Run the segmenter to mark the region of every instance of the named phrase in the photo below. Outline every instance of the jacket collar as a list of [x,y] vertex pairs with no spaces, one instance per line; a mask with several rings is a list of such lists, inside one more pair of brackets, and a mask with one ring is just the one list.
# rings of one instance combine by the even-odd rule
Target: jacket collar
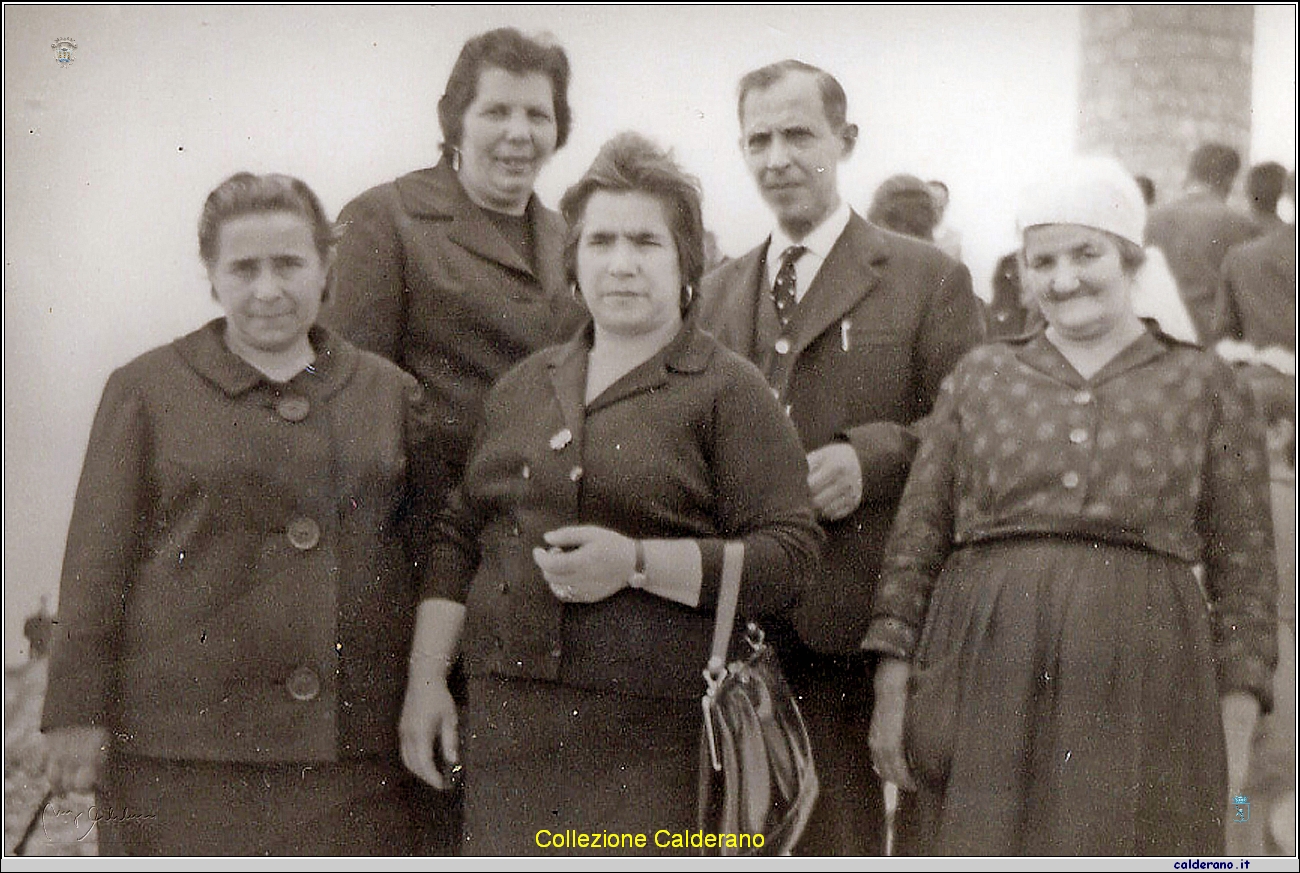
[[552,349],[547,369],[564,415],[566,425],[577,438],[585,412],[598,409],[635,395],[661,387],[667,383],[673,373],[684,374],[699,373],[706,369],[717,346],[714,340],[698,328],[693,317],[688,317],[680,331],[662,350],[623,376],[607,389],[588,406],[584,403],[588,356],[593,338],[593,329],[590,322],[567,342]]
[[[792,338],[791,356],[797,355],[830,326],[841,318],[877,287],[881,272],[889,256],[883,233],[852,211],[848,224],[830,251],[825,261],[787,326],[787,332]],[[852,277],[852,282],[846,282],[844,277]]]
[[225,318],[216,318],[197,330],[175,341],[174,347],[190,368],[231,397],[236,397],[264,384],[273,387],[287,387],[311,397],[324,398],[334,393],[345,384],[354,372],[358,362],[358,351],[321,325],[313,326],[308,336],[317,356],[314,362],[283,386],[272,382],[263,374],[227,348],[224,341]]
[[409,173],[396,180],[395,185],[401,207],[413,218],[451,222],[446,234],[452,241],[479,256],[533,277],[549,291],[558,291],[564,288],[562,259],[565,231],[563,219],[555,212],[545,207],[534,193],[525,208],[532,227],[536,257],[542,275],[538,276],[533,269],[502,236],[481,208],[470,200],[450,164],[444,159],[437,166]]

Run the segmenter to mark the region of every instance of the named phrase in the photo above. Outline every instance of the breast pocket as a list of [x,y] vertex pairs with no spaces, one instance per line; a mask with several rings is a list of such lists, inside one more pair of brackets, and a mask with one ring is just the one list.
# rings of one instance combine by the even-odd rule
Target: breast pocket
[[876,420],[894,420],[901,414],[911,393],[912,373],[910,345],[897,332],[883,331],[877,326],[855,324],[846,319],[836,325],[829,356],[838,363],[834,368],[846,394],[851,419],[857,422]]

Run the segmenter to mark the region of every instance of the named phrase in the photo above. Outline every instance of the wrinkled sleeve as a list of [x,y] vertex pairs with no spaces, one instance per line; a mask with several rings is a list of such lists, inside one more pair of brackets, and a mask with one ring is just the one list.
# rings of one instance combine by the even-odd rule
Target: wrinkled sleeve
[[1277,662],[1277,579],[1268,472],[1263,425],[1247,388],[1225,367],[1217,367],[1220,378],[1212,390],[1214,412],[1196,521],[1202,538],[1205,586],[1212,610],[1220,691],[1247,691],[1257,696],[1265,713],[1272,709],[1272,674]]
[[822,534],[817,524],[807,485],[807,461],[794,426],[780,408],[758,369],[736,357],[736,375],[726,381],[716,400],[711,452],[720,529],[726,533],[724,538],[699,540],[703,573],[699,604],[702,610],[716,609],[725,539],[743,539],[745,551],[739,612],[754,617],[778,612],[792,605],[819,565]]
[[932,414],[917,425],[922,441],[902,496],[896,519],[886,544],[879,583],[873,604],[872,619],[862,649],[901,659],[910,659],[915,651],[935,581],[951,549],[955,511],[955,460],[960,433],[956,385],[959,373],[944,382]]
[[403,248],[395,217],[399,208],[390,187],[382,187],[365,193],[345,207],[338,219],[340,235],[330,279],[330,294],[320,320],[357,345],[402,364],[407,316]]
[[42,726],[47,729],[76,725],[103,725],[115,694],[119,635],[132,578],[139,561],[147,516],[146,461],[148,446],[145,412],[140,399],[120,370],[109,378],[94,420],[73,509],[64,558]]
[[503,428],[505,419],[498,411],[499,407],[495,402],[497,391],[490,391],[485,402],[484,413],[468,456],[467,473],[438,503],[437,507],[430,506],[429,527],[425,539],[427,565],[423,574],[421,600],[442,599],[464,604],[481,559],[480,533],[487,522],[483,511],[475,508],[469,496],[468,481],[485,434],[492,428]]

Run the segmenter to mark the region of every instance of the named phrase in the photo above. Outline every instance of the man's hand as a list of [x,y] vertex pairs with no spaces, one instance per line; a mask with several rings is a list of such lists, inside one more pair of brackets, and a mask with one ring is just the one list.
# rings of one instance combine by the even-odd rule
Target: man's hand
[[854,447],[846,442],[832,442],[808,454],[809,477],[808,482],[814,505],[822,519],[828,521],[837,521],[846,517],[857,509],[862,499],[863,483],[861,466]]

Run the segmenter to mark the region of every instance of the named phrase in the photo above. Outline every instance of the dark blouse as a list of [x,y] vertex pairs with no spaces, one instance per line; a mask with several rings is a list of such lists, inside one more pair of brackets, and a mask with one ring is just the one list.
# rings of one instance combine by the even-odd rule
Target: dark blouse
[[1217,357],[1154,332],[1138,339],[1092,377],[1084,380],[1041,332],[1033,336],[978,348],[965,357],[946,381],[912,470],[889,545],[865,648],[906,659],[913,653],[936,577],[950,552],[965,545],[1013,537],[1071,537],[1148,549],[1204,569],[1204,589],[1213,617],[1223,689],[1251,691],[1267,704],[1275,657],[1276,580],[1267,465],[1262,426],[1247,390]]

